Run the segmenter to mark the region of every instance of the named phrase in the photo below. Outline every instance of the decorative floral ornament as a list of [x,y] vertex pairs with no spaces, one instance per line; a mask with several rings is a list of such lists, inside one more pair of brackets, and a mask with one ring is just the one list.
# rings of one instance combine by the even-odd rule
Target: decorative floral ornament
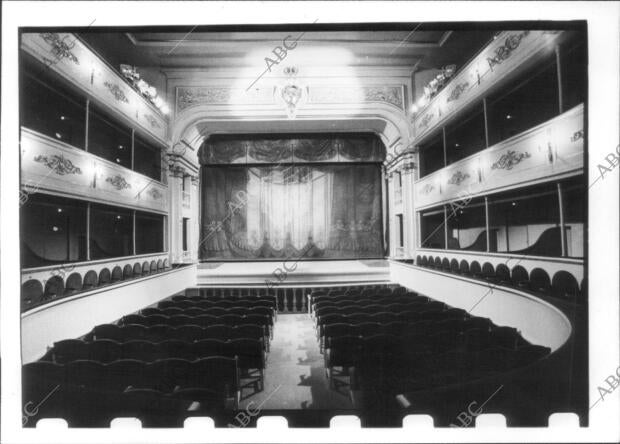
[[128,183],[124,177],[120,175],[116,174],[118,175],[111,176],[106,178],[106,182],[110,183],[113,187],[119,190],[127,189],[132,187],[130,183]]
[[523,160],[531,157],[530,153],[526,152],[517,152],[513,150],[509,150],[501,156],[496,162],[492,164],[492,169],[500,169],[511,170],[514,166],[518,164]]
[[453,185],[459,186],[462,182],[469,178],[471,176],[467,173],[463,173],[460,171],[456,171],[448,181],[447,183]]
[[54,57],[54,61],[46,58],[44,60],[48,66],[55,64],[62,59],[67,59],[78,65],[79,65],[79,59],[71,52],[75,46],[75,41],[68,43],[65,40],[70,36],[66,35],[61,39],[57,33],[42,33],[40,35],[43,40],[51,46],[50,52]]
[[57,174],[60,175],[74,174],[81,175],[82,173],[81,169],[73,164],[71,160],[67,159],[61,154],[53,154],[49,156],[37,155],[34,159],[35,162],[42,163]]

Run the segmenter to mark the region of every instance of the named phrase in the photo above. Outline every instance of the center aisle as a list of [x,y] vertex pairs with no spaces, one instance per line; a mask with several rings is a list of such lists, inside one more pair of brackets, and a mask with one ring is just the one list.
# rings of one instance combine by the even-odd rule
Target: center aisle
[[264,391],[251,395],[249,390],[243,390],[242,399],[240,409],[248,407],[253,410],[304,409],[352,409],[348,387],[342,387],[337,391],[330,388],[325,372],[324,358],[320,351],[313,324],[308,314],[279,314],[275,323],[274,332],[265,372],[265,387]]

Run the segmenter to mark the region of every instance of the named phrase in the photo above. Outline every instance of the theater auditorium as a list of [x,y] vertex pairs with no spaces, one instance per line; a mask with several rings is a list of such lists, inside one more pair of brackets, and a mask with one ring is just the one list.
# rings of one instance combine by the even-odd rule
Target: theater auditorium
[[138,418],[144,427],[181,427],[189,417],[211,417],[217,427],[254,427],[261,416],[285,416],[290,427],[328,427],[334,415],[356,415],[364,427],[400,427],[408,414],[430,414],[436,427],[472,427],[478,413],[503,413],[509,427],[546,426],[553,412],[576,412],[583,427],[588,424],[587,180],[584,168],[587,142],[587,33],[582,22],[427,23],[281,25],[111,28],[22,28],[19,41],[20,223],[22,399],[26,428],[45,418],[64,418],[70,427],[108,427],[114,418]]

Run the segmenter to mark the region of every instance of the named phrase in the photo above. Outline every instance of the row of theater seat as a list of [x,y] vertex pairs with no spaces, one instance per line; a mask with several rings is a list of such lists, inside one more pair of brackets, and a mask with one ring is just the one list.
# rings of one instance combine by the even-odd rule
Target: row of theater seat
[[[87,373],[81,376],[85,383],[78,386],[89,393],[95,393],[101,388],[94,382],[103,379],[108,384],[116,386],[124,394],[130,393],[132,397],[143,396],[159,404],[192,396],[200,398],[206,396],[209,390],[217,392],[211,396],[219,402],[223,399],[216,387],[231,386],[230,380],[245,381],[234,384],[234,393],[245,387],[254,387],[255,391],[263,390],[264,372],[276,311],[273,295],[257,295],[237,297],[232,301],[211,297],[200,298],[178,295],[160,302],[156,306],[146,307],[136,313],[126,315],[113,324],[99,325],[81,339],[71,339],[57,342],[48,351],[41,361],[25,366],[25,387],[35,390],[52,383],[59,368],[66,370],[65,377],[74,378],[76,367]],[[141,384],[127,384],[121,373],[115,371],[124,365],[141,365],[148,376]],[[197,369],[210,363],[209,359],[219,360],[228,373],[205,373],[201,376],[205,381],[200,384]],[[51,369],[49,377],[45,376],[46,369]],[[169,367],[175,370],[170,374]],[[110,413],[108,409],[101,414]],[[69,388],[76,384],[71,382]]]
[[357,348],[353,348],[355,354],[348,353],[344,356],[340,353],[334,353],[339,364],[352,366],[351,389],[372,394],[371,398],[382,396],[393,397],[399,393],[420,391],[435,388],[467,383],[485,378],[494,377],[536,362],[549,354],[549,348],[535,345],[527,345],[513,350],[494,344],[480,349],[475,346],[459,345],[451,347],[446,343],[432,351],[423,343],[417,346],[410,343],[411,339],[391,336],[386,338],[371,337],[366,341],[361,341]]
[[136,324],[129,324],[120,326],[115,324],[104,324],[94,327],[92,331],[85,336],[85,340],[90,341],[102,339],[108,339],[121,343],[133,340],[147,340],[151,342],[161,342],[167,340],[176,340],[186,342],[192,342],[207,339],[214,339],[223,340],[249,338],[263,341],[265,349],[268,350],[270,337],[269,331],[266,325],[250,324],[229,325],[216,323],[205,327],[191,324],[176,326],[161,324],[148,326]]
[[490,262],[483,262],[482,267],[478,261],[468,262],[464,259],[460,260],[436,257],[417,256],[416,265],[420,266],[484,280],[493,284],[510,286],[551,296],[578,303],[584,303],[587,297],[587,280],[583,279],[580,286],[576,278],[569,272],[562,270],[555,273],[551,279],[546,271],[540,268],[535,268],[528,272],[522,265],[516,265],[510,270],[506,264],[501,263],[494,267]]
[[259,375],[258,381],[261,385],[263,381],[263,372],[266,362],[266,354],[262,340],[243,337],[229,340],[215,339],[204,339],[191,342],[176,340],[166,340],[156,343],[144,340],[131,340],[121,343],[112,340],[104,339],[95,340],[91,342],[80,342],[80,340],[68,340],[57,342],[53,348],[46,354],[45,360],[60,364],[65,364],[80,360],[85,360],[105,364],[118,360],[125,359],[138,360],[146,363],[171,358],[177,358],[192,361],[209,357],[224,357],[237,358],[239,367],[243,375],[251,375],[253,371],[258,371]]
[[77,339],[72,339],[56,342],[52,348],[46,353],[42,360],[58,363],[65,363],[77,360],[92,360],[106,363],[120,359],[137,359],[148,362],[169,357],[174,357],[192,360],[198,358],[212,356],[256,356],[266,353],[265,341],[261,330],[255,330],[253,334],[248,328],[238,329],[232,329],[231,333],[236,336],[230,338],[218,337],[199,338],[192,340],[180,339],[174,337],[157,341],[142,339],[130,339],[122,342],[110,339],[100,338],[88,342]]
[[[413,292],[398,290],[394,296],[371,297],[359,299],[360,292],[353,290],[317,292],[310,296],[311,314],[315,321],[320,342],[325,351],[325,364],[330,383],[334,388],[338,375],[350,375],[351,388],[362,392],[362,398],[372,392],[375,397],[392,396],[396,393],[461,382],[466,377],[481,377],[531,363],[549,353],[549,349],[529,344],[514,328],[494,326],[489,319],[470,316],[466,311],[449,307],[444,304]],[[493,362],[496,356],[503,356],[503,362]]]
[[103,419],[107,421],[113,418],[123,416],[143,417],[154,410],[171,415],[186,413],[193,403],[199,402],[202,409],[237,408],[242,386],[237,358],[219,357],[208,357],[192,361],[175,358],[160,359],[152,362],[130,359],[123,359],[105,363],[89,360],[78,360],[64,364],[42,361],[25,364],[22,369],[24,384],[24,402],[40,402],[41,394],[50,396],[40,404],[36,413],[43,417],[62,417],[72,425],[84,420]]

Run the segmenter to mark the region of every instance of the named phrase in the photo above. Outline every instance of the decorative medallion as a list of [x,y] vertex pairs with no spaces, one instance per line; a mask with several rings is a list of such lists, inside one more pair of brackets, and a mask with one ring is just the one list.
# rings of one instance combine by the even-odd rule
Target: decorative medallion
[[156,118],[149,114],[144,114],[144,117],[153,128],[161,128],[161,126],[158,122]]
[[82,173],[81,169],[73,164],[69,159],[65,159],[62,154],[53,154],[49,156],[37,155],[34,159],[35,162],[42,163],[47,167],[52,170],[57,174],[60,175],[77,174],[81,175]]
[[514,50],[518,48],[523,38],[528,35],[530,31],[524,31],[517,34],[512,34],[507,37],[504,44],[495,49],[495,53],[493,57],[488,57],[487,60],[491,69],[492,69],[494,65],[500,64],[511,56]]
[[575,142],[579,140],[584,138],[584,130],[582,129],[573,134],[570,139],[571,142]]
[[420,129],[425,129],[429,126],[430,122],[433,118],[433,114],[432,113],[428,113],[424,115],[424,116],[421,120],[419,126]]
[[126,103],[130,103],[128,99],[122,90],[117,84],[113,84],[105,80],[104,84],[106,87],[115,98],[117,101],[121,101]]
[[127,189],[127,188],[131,188],[131,184],[126,181],[125,178],[118,174],[117,175],[111,176],[106,178],[106,182],[110,183],[112,186],[118,190]]
[[75,41],[68,43],[65,41],[70,35],[66,35],[61,39],[57,33],[44,33],[40,35],[43,40],[51,46],[50,52],[56,58],[52,60],[44,58],[44,62],[49,65],[55,64],[62,59],[65,58],[79,65],[79,60],[71,51],[75,46]]
[[456,171],[458,172],[454,173],[447,183],[453,185],[459,186],[462,182],[469,178],[471,176],[467,173],[463,173],[460,171]]
[[428,183],[424,185],[424,186],[421,190],[422,194],[426,195],[430,193],[430,192],[434,190],[434,188],[433,184],[429,183]]
[[151,196],[152,199],[157,200],[161,199],[163,196],[163,195],[158,189],[154,188],[150,188],[147,192],[148,195]]
[[293,119],[296,115],[297,107],[303,95],[303,90],[300,86],[293,84],[286,84],[281,90],[280,94],[281,98],[284,102],[286,107],[286,111],[288,118]]
[[466,81],[455,86],[455,87],[451,92],[447,99],[447,102],[452,102],[450,101],[458,100],[461,95],[469,86],[469,82]]
[[523,160],[532,156],[527,152],[517,152],[513,150],[509,150],[501,156],[496,162],[492,164],[492,169],[500,169],[511,170],[514,166],[518,164]]

